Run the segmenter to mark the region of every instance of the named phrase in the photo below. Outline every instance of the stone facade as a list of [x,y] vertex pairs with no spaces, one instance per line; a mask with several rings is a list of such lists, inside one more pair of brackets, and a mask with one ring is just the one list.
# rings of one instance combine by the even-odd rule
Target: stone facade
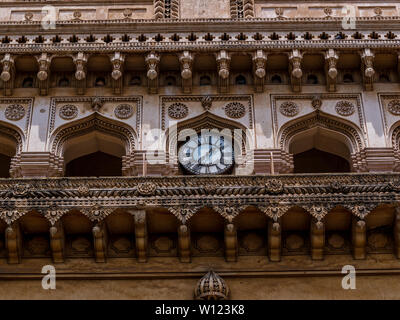
[[[114,298],[399,298],[396,282],[400,257],[399,200],[400,176],[399,1],[143,0],[143,1],[0,1],[0,154],[10,161],[0,163],[6,173],[0,181],[0,281],[8,284],[0,298],[107,298],[92,288],[119,286]],[[181,165],[178,152],[191,129],[197,135],[204,129],[238,132],[234,137],[234,163],[223,175],[193,176]],[[354,295],[341,288],[341,267],[353,264],[360,273],[362,283]],[[54,263],[62,289],[48,292],[40,288],[41,266]],[[319,172],[308,151],[316,150],[348,165]],[[96,165],[107,168],[109,177],[86,177],[85,171]],[[88,156],[103,153],[113,157],[110,162],[90,163]],[[385,283],[381,292],[373,294],[363,282]],[[211,297],[206,285],[213,280],[223,290]],[[21,291],[20,280],[32,289],[32,297]],[[80,282],[85,288],[78,293],[67,289]],[[297,296],[285,286],[297,286],[304,294]],[[319,284],[333,290],[312,290]],[[253,290],[261,282],[266,291]],[[114,171],[112,161],[121,165]]]

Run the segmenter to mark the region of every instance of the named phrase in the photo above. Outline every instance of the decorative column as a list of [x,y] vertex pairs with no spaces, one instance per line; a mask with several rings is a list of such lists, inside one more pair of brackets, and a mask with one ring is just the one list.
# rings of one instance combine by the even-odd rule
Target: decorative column
[[179,55],[179,59],[181,66],[182,88],[183,92],[186,93],[191,93],[192,91],[192,64],[194,59],[193,54],[188,51],[185,51]]
[[5,242],[7,253],[7,260],[9,264],[16,264],[20,263],[20,261],[22,253],[22,236],[20,231],[20,227],[18,221],[8,226],[5,231]]
[[399,260],[400,258],[400,207],[396,207],[395,210],[394,230],[394,251],[395,255]]
[[76,83],[77,94],[81,95],[85,94],[86,86],[86,72],[87,56],[83,52],[79,52],[73,57],[73,61],[75,65],[76,69],[75,73]]
[[267,57],[266,53],[262,50],[257,50],[257,51],[253,53],[253,71],[254,81],[255,91],[258,92],[263,92],[264,90],[264,83],[266,72],[266,67]]
[[60,220],[55,223],[55,225],[51,226],[49,231],[50,233],[50,245],[52,253],[53,261],[55,263],[63,263],[64,261],[65,236],[63,226],[61,220]]
[[93,236],[94,245],[95,261],[99,263],[103,263],[106,262],[107,244],[107,232],[105,223],[101,222],[100,222],[94,226],[92,230]]
[[145,57],[145,61],[147,66],[148,90],[150,94],[156,94],[158,91],[158,77],[160,57],[157,53],[153,52],[151,52]]
[[179,257],[181,262],[187,263],[191,262],[191,245],[190,232],[189,228],[185,225],[180,225],[178,228],[178,243]]
[[147,260],[147,243],[148,239],[147,234],[147,230],[146,211],[142,209],[143,210],[135,210],[131,212],[134,215],[135,229],[136,250],[138,262],[146,262]]
[[124,59],[124,55],[123,55],[119,52],[115,52],[114,55],[110,56],[110,59],[113,69],[111,74],[113,91],[114,94],[122,94],[123,88],[123,75]]
[[37,74],[39,90],[39,94],[42,95],[47,95],[49,85],[50,71],[50,66],[51,60],[50,56],[46,53],[42,53],[40,56],[36,56],[39,66],[39,70]]
[[353,253],[354,259],[365,259],[366,257],[366,224],[364,220],[359,219],[353,216],[352,221],[352,237]]
[[310,230],[311,246],[311,254],[312,260],[323,260],[324,256],[325,236],[325,227],[323,222],[318,220],[312,217],[311,222]]
[[15,72],[15,68],[14,61],[13,57],[9,54],[5,54],[2,60],[1,59],[2,68],[2,72],[0,75],[1,80],[3,81],[4,90],[4,96],[8,96],[12,95],[14,86]]
[[216,54],[216,60],[218,68],[218,84],[219,92],[222,93],[228,93],[229,91],[229,80],[230,70],[229,72],[231,58],[229,53],[225,50],[222,50]]
[[270,261],[272,261],[277,262],[281,260],[281,225],[279,220],[275,221],[269,219],[268,224],[268,254]]
[[229,262],[236,262],[237,260],[238,249],[237,244],[237,231],[235,226],[233,223],[229,223],[225,225],[224,233],[225,247],[225,253],[226,261]]
[[338,72],[337,68],[337,64],[339,57],[335,50],[333,49],[329,49],[325,54],[325,71],[327,87],[327,91],[331,92],[335,92],[336,90],[337,78]]
[[367,48],[361,53],[362,67],[362,75],[363,79],[364,87],[366,91],[372,91],[373,89],[373,84],[375,72],[374,67],[373,65],[375,56],[373,52],[369,49]]
[[301,90],[301,84],[303,72],[302,71],[301,65],[303,56],[301,52],[297,49],[294,49],[289,55],[289,74],[290,74],[292,90],[295,92],[300,92]]

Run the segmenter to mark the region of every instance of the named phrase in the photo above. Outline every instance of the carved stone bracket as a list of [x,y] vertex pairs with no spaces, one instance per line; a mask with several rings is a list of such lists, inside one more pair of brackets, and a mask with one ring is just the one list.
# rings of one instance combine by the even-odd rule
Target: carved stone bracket
[[264,90],[264,81],[266,73],[266,69],[267,57],[266,53],[262,50],[257,50],[257,51],[253,53],[253,67],[254,81],[255,91],[258,92],[263,92]]
[[86,89],[86,68],[87,60],[88,58],[86,54],[82,52],[80,52],[73,56],[73,60],[76,68],[75,73],[76,82],[76,86],[77,94],[84,94]]
[[225,225],[224,233],[225,249],[225,257],[227,262],[236,262],[237,260],[238,251],[237,236],[237,232],[236,227],[233,223],[229,223]]
[[270,218],[275,222],[276,222],[290,209],[290,205],[272,204],[268,206],[260,206],[259,209]]
[[57,223],[56,224],[51,226],[49,231],[50,235],[50,245],[52,253],[53,261],[55,263],[62,263],[64,262],[64,258],[65,238],[64,229],[61,221],[57,221]]
[[189,263],[191,260],[191,244],[190,229],[185,225],[180,225],[178,228],[178,244],[180,261],[182,262]]
[[216,55],[216,59],[218,70],[218,82],[219,92],[222,93],[228,93],[229,91],[229,85],[230,65],[231,57],[229,53],[225,50],[220,50]]
[[122,94],[123,88],[123,77],[124,59],[124,55],[119,52],[115,52],[114,54],[110,56],[110,60],[113,68],[111,75],[112,80],[113,92],[115,94]]
[[311,245],[311,256],[313,260],[323,260],[324,255],[325,237],[325,226],[323,222],[314,218],[315,219],[311,219],[310,233]]
[[179,206],[172,206],[174,207],[169,207],[168,210],[184,224],[201,208],[197,207]]
[[104,219],[116,209],[112,208],[109,208],[103,207],[97,204],[90,207],[84,208],[80,211],[90,219],[88,220],[95,221],[101,221]]
[[7,260],[9,264],[16,264],[20,263],[22,252],[22,237],[19,224],[17,222],[12,225],[10,225],[6,228],[5,233],[5,245],[7,252]]
[[289,55],[289,71],[291,82],[292,90],[295,92],[300,92],[301,90],[301,83],[303,74],[301,65],[303,56],[301,52],[297,49],[294,49]]
[[107,231],[106,224],[102,222],[100,222],[94,226],[92,230],[93,236],[94,249],[95,257],[96,262],[106,262],[107,242]]
[[69,209],[65,208],[55,207],[57,206],[51,206],[45,211],[44,215],[49,222],[50,222],[52,226],[57,224],[56,223],[61,219],[61,217],[67,213],[68,213]]
[[227,204],[224,206],[215,206],[213,209],[217,212],[223,217],[229,221],[230,224],[236,216],[240,214],[245,208],[244,206],[238,206],[233,204],[231,205]]
[[361,54],[362,66],[362,71],[361,69],[363,80],[365,90],[370,91],[374,90],[373,89],[373,84],[375,72],[374,67],[374,60],[375,56],[371,49],[366,48]]
[[334,49],[329,49],[325,54],[325,70],[327,87],[327,91],[331,92],[335,92],[336,90],[337,76],[338,75],[337,64],[339,57],[337,53]]
[[365,218],[372,210],[376,208],[377,204],[371,203],[361,203],[359,204],[344,204],[343,206],[352,212],[354,216],[359,218],[360,219],[365,219]]
[[39,66],[39,70],[37,74],[39,89],[39,94],[42,95],[47,95],[48,90],[49,86],[50,70],[51,59],[50,55],[46,53],[42,53],[40,56],[36,56],[37,61]]
[[135,210],[130,213],[134,215],[135,229],[136,252],[137,256],[138,262],[146,262],[147,260],[147,245],[148,241],[147,230],[147,226],[146,211],[144,210]]
[[14,86],[15,72],[15,68],[14,61],[13,57],[9,54],[5,54],[2,60],[1,61],[2,67],[2,71],[0,75],[0,77],[3,82],[4,90],[3,88],[4,94],[5,96],[9,96],[12,95]]
[[366,257],[366,222],[363,220],[356,218],[358,217],[353,217],[352,222],[352,237],[353,253],[354,259],[365,259]]
[[310,213],[313,218],[316,219],[317,222],[315,223],[323,223],[320,221],[324,219],[324,218],[329,212],[332,208],[332,205],[318,204],[310,204],[308,205],[304,205],[302,206],[306,211]]
[[147,67],[148,89],[148,90],[150,94],[154,94],[158,92],[158,81],[159,69],[160,55],[154,52],[150,52],[145,58],[145,60]]
[[193,54],[192,53],[188,51],[184,51],[179,55],[179,59],[181,67],[182,87],[183,92],[186,93],[191,93],[192,91],[192,65],[194,58]]

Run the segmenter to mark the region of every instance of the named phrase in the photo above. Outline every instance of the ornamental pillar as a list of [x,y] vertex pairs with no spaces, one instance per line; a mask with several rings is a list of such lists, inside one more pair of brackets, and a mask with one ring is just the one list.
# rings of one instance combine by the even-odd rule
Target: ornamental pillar
[[323,222],[318,220],[312,217],[311,222],[310,230],[311,246],[311,254],[312,260],[323,260],[324,256],[325,236],[325,227]]
[[266,72],[267,55],[266,54],[263,50],[257,50],[257,51],[253,53],[253,72],[255,91],[258,92],[263,92],[264,90],[264,84]]
[[303,74],[301,65],[303,56],[301,52],[297,49],[294,49],[289,55],[289,71],[291,82],[292,90],[295,92],[300,92],[301,90],[301,83]]
[[112,64],[113,69],[111,74],[113,91],[114,94],[122,94],[123,88],[123,75],[124,59],[124,55],[119,52],[117,52],[110,56],[111,65]]
[[39,94],[42,95],[47,95],[48,91],[50,74],[50,68],[51,60],[50,55],[46,53],[42,53],[40,56],[36,56],[37,61],[39,65],[39,70],[37,74],[39,90]]
[[224,233],[225,247],[225,257],[227,262],[236,262],[237,260],[238,251],[237,240],[237,232],[236,227],[233,223],[229,223],[225,225]]
[[159,69],[160,55],[156,53],[154,51],[150,53],[145,57],[145,60],[147,67],[148,91],[151,94],[156,94],[158,91],[158,83]]
[[374,67],[374,60],[375,56],[373,52],[369,49],[367,48],[361,53],[362,67],[362,75],[364,87],[366,91],[372,91],[373,89],[373,84],[375,72]]
[[354,259],[365,259],[366,257],[366,224],[364,220],[359,219],[353,216],[352,221],[352,237],[353,253]]
[[99,263],[103,263],[106,262],[107,242],[107,231],[105,223],[101,222],[100,222],[94,226],[92,230],[94,246],[95,260],[95,261]]
[[327,87],[327,91],[331,92],[335,92],[336,90],[337,78],[338,72],[337,68],[337,64],[339,57],[337,53],[334,49],[329,49],[325,54],[325,72]]
[[269,219],[268,224],[268,254],[270,261],[272,261],[277,262],[281,260],[281,241],[281,225],[279,220],[274,221],[274,220]]
[[182,89],[184,93],[191,93],[192,91],[192,65],[194,58],[193,54],[188,51],[183,51],[179,56],[179,60],[181,67]]
[[7,252],[7,260],[9,264],[16,264],[20,263],[22,252],[22,237],[18,220],[11,225],[8,226],[5,231],[5,244]]
[[218,70],[218,84],[219,92],[222,93],[228,93],[229,91],[229,82],[230,68],[230,64],[231,58],[229,53],[225,50],[220,50],[216,55],[216,59]]
[[56,225],[51,226],[49,231],[50,233],[50,245],[52,253],[53,261],[55,263],[64,263],[65,236],[63,226],[61,220],[59,220],[54,224]]
[[15,68],[14,61],[13,57],[9,54],[5,54],[2,60],[1,61],[2,67],[2,71],[0,75],[0,77],[3,82],[3,86],[4,86],[3,90],[5,96],[9,96],[13,94],[14,83],[15,75]]
[[178,228],[178,247],[179,257],[181,262],[187,263],[191,262],[191,246],[190,229],[185,225],[180,225]]
[[80,52],[73,56],[73,61],[75,65],[76,69],[75,71],[76,87],[77,94],[81,95],[85,94],[86,86],[86,75],[87,59],[87,55],[82,52]]

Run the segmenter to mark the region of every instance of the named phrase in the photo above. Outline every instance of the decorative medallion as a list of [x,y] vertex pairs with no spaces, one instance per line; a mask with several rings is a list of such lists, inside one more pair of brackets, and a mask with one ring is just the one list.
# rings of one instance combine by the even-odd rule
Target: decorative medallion
[[276,8],[275,9],[275,13],[277,16],[278,17],[282,17],[284,12],[284,9],[282,7],[278,7]]
[[138,193],[141,195],[147,196],[152,195],[155,193],[156,189],[156,185],[153,183],[149,182],[145,182],[145,183],[138,184],[137,189]]
[[280,112],[284,115],[288,117],[292,117],[297,115],[299,113],[299,109],[298,105],[293,102],[285,102],[280,105]]
[[168,114],[170,118],[177,119],[181,119],[185,118],[188,114],[188,107],[184,104],[178,102],[171,104],[168,108]]
[[400,115],[400,100],[391,100],[388,104],[388,110],[391,114],[396,115]]
[[131,18],[133,11],[132,13],[132,9],[128,8],[126,8],[123,12],[124,17],[127,18]]
[[114,111],[116,117],[120,119],[126,119],[130,118],[133,114],[134,113],[134,109],[132,105],[126,104],[121,104],[116,107]]
[[236,119],[241,118],[245,115],[246,111],[246,110],[245,106],[241,103],[237,102],[231,102],[225,106],[225,112],[228,117]]
[[324,10],[325,15],[328,17],[329,17],[331,16],[333,12],[332,8],[328,7],[325,7]]
[[102,107],[104,103],[105,102],[101,99],[103,98],[97,97],[93,97],[91,101],[91,106],[93,110],[94,111],[98,112]]
[[78,187],[78,191],[80,195],[84,196],[88,196],[90,194],[90,190],[88,186],[86,185],[82,185]]
[[77,10],[73,12],[73,15],[74,19],[80,19],[82,15],[83,14],[79,11]]
[[265,184],[265,187],[268,193],[270,193],[277,194],[282,192],[284,188],[284,187],[283,183],[279,180],[275,179],[273,179],[269,181]]
[[69,120],[76,118],[78,114],[78,108],[74,105],[65,105],[60,108],[59,114],[62,119]]
[[375,7],[374,10],[375,15],[377,16],[381,16],[383,12],[381,7]]
[[9,120],[17,121],[23,118],[25,114],[25,109],[23,106],[16,104],[12,105],[9,105],[5,110],[5,117]]
[[339,101],[336,105],[335,109],[338,114],[344,116],[348,116],[352,115],[355,111],[355,107],[354,106],[351,102],[347,101]]

